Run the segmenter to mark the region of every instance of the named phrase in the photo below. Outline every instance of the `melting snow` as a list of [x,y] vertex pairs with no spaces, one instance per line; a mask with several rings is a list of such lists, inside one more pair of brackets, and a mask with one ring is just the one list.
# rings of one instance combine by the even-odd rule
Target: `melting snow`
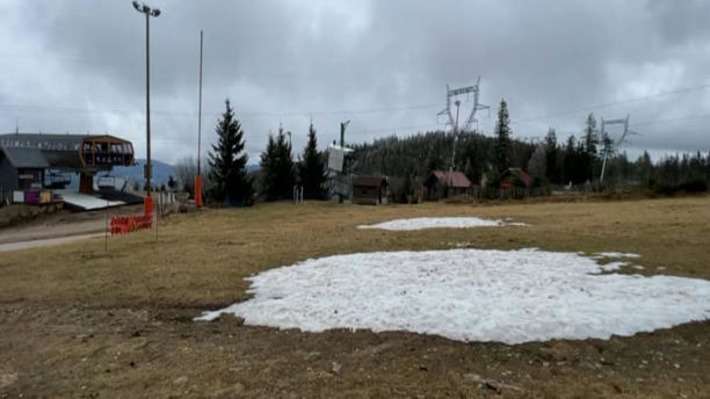
[[245,318],[247,324],[298,329],[315,332],[336,328],[369,329],[377,332],[399,330],[438,335],[461,341],[497,341],[511,344],[554,339],[608,338],[612,335],[630,336],[636,333],[670,327],[695,320],[710,319],[710,282],[705,280],[665,276],[646,277],[638,275],[600,274],[604,269],[594,260],[576,253],[556,253],[531,249],[512,251],[468,249],[454,249],[445,251],[401,252],[378,252],[325,257],[267,271],[250,278],[252,299],[215,312],[206,312],[199,320],[212,320],[225,311]]
[[603,252],[599,253],[596,253],[592,258],[598,259],[601,258],[640,258],[641,256],[637,254],[632,253],[610,252]]
[[479,218],[475,217],[423,217],[419,218],[399,219],[372,225],[362,225],[357,227],[361,229],[379,229],[397,231],[401,231],[418,230],[436,228],[462,228],[483,227],[504,226],[508,225],[515,226],[526,226],[526,223],[510,223],[506,221]]
[[614,271],[618,270],[623,266],[627,266],[629,262],[613,262],[603,265],[602,264],[599,268],[606,272]]

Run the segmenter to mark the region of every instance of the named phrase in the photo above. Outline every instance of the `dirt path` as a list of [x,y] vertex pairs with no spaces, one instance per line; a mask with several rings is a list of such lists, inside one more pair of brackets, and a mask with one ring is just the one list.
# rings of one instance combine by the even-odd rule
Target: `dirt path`
[[[74,213],[65,211],[61,213],[47,216],[20,226],[5,228],[0,230],[0,248],[24,248],[58,244],[88,237],[88,236],[106,232],[107,217],[105,211],[81,212]],[[118,215],[140,214],[141,206],[132,206],[113,209],[108,211],[108,218]],[[39,243],[29,243],[33,241],[42,241]],[[8,247],[4,244],[14,244]]]
[[68,238],[72,236],[77,236],[104,232],[106,228],[106,220],[93,220],[83,222],[27,226],[17,228],[7,229],[0,232],[0,247],[4,244],[27,242],[28,241],[50,241],[50,239],[57,239]]
[[0,253],[8,251],[12,251],[24,249],[57,245],[63,244],[76,241],[100,237],[104,237],[104,233],[95,233],[91,234],[72,235],[66,237],[62,237],[43,239],[34,239],[23,241],[0,243]]

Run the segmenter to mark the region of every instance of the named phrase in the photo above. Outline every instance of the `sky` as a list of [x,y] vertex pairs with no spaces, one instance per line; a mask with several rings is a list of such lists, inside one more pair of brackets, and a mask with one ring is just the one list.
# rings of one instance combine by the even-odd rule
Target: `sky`
[[[295,151],[302,151],[311,120],[317,131],[321,150],[339,136],[339,122],[351,119],[345,140],[352,144],[392,135],[405,136],[421,131],[450,128],[437,113],[445,108],[446,89],[472,85],[480,75],[480,102],[492,108],[477,112],[477,130],[492,136],[499,101],[508,101],[514,136],[532,141],[543,137],[549,127],[555,127],[560,141],[572,134],[580,136],[587,113],[609,120],[630,116],[630,129],[639,133],[621,148],[633,153],[646,148],[655,153],[710,150],[707,124],[710,118],[710,2],[698,0],[541,1],[298,0],[151,0],[148,4],[161,10],[161,15],[150,20],[152,157],[171,163],[197,153],[199,53],[199,31],[204,29],[203,120],[203,153],[216,141],[215,125],[229,98],[245,132],[250,163],[256,163],[270,133],[278,132],[279,125],[291,132]],[[0,132],[107,133],[132,140],[139,158],[145,157],[145,16],[135,11],[128,0],[0,0]],[[473,104],[471,96],[461,96],[460,119],[465,121]],[[608,130],[617,139],[622,132],[617,125]]]

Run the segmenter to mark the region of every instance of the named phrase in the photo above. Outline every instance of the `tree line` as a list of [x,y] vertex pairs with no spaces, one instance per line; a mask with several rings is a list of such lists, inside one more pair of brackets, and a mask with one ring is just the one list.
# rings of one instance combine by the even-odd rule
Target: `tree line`
[[640,184],[656,191],[668,194],[678,191],[707,191],[710,180],[710,153],[683,154],[668,156],[654,163],[647,151],[632,162],[625,152],[620,152],[609,135],[599,132],[594,114],[587,115],[584,130],[580,136],[572,135],[563,142],[559,142],[554,128],[549,129],[542,140],[534,143],[513,137],[507,103],[503,99],[499,106],[493,136],[486,136],[480,133],[464,131],[453,134],[442,131],[431,131],[404,138],[393,136],[375,140],[371,143],[356,145],[354,155],[355,173],[378,174],[401,179],[405,184],[412,185],[411,181],[422,182],[433,170],[447,170],[451,168],[464,172],[474,185],[486,182],[490,186],[497,186],[503,174],[508,168],[519,168],[531,175],[534,186],[599,186],[604,168],[604,186],[620,184]]
[[[430,131],[403,138],[391,136],[355,145],[349,164],[353,173],[386,176],[401,183],[396,188],[403,199],[412,194],[432,171],[453,169],[464,172],[474,185],[483,184],[496,187],[508,168],[519,168],[530,174],[534,186],[600,186],[603,169],[605,186],[620,184],[639,184],[665,194],[681,191],[707,191],[710,180],[710,154],[697,153],[668,156],[654,163],[647,151],[632,162],[625,152],[619,152],[611,138],[599,132],[595,116],[591,113],[587,116],[584,129],[580,136],[571,135],[563,142],[559,142],[555,129],[550,128],[542,139],[535,143],[514,137],[506,100],[500,100],[493,136],[487,136],[478,132],[464,131],[458,132]],[[245,150],[244,132],[227,99],[226,109],[215,127],[218,139],[209,152],[209,169],[205,185],[206,198],[209,202],[234,206],[249,206],[258,198],[269,201],[293,199],[294,187],[302,187],[304,199],[327,199],[325,153],[318,152],[316,131],[312,123],[309,127],[308,141],[301,155],[295,160],[289,134],[281,127],[276,134],[270,134],[267,145],[260,157],[258,174],[247,174],[248,157]],[[176,170],[181,181],[190,187],[195,171],[192,161],[177,164]]]
[[[325,184],[326,178],[325,160],[322,154],[318,152],[316,131],[313,125],[309,126],[308,141],[301,156],[295,163],[289,135],[281,127],[276,135],[270,134],[267,146],[260,158],[260,169],[257,175],[247,173],[248,155],[246,151],[244,132],[229,101],[226,99],[224,112],[220,118],[215,129],[219,140],[212,145],[208,155],[208,171],[205,181],[205,196],[208,203],[230,206],[251,206],[257,197],[269,201],[293,199],[295,187],[302,188],[304,199],[325,199],[327,195]],[[197,171],[193,159],[186,159],[176,164],[176,172],[185,186],[186,191],[192,192],[192,180]]]

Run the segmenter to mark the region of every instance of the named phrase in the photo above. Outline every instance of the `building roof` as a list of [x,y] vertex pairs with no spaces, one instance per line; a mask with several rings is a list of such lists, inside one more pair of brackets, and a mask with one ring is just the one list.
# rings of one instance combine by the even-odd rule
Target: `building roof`
[[118,140],[125,141],[114,136],[106,135],[58,134],[28,133],[11,133],[7,134],[0,134],[0,147],[13,147],[36,148],[47,151],[60,151],[77,152],[83,139],[91,138],[110,137]]
[[433,176],[442,183],[454,188],[471,188],[471,183],[464,173],[460,171],[434,171],[428,180]]
[[50,167],[49,163],[45,156],[40,149],[36,148],[12,147],[0,147],[0,151],[6,156],[11,164],[16,168],[40,168],[45,169]]
[[517,179],[523,183],[526,187],[530,187],[532,183],[532,179],[530,175],[520,168],[509,168],[504,175],[504,176],[509,175]]
[[378,187],[382,185],[388,185],[386,178],[382,177],[366,175],[359,175],[354,178],[353,183],[354,186]]

